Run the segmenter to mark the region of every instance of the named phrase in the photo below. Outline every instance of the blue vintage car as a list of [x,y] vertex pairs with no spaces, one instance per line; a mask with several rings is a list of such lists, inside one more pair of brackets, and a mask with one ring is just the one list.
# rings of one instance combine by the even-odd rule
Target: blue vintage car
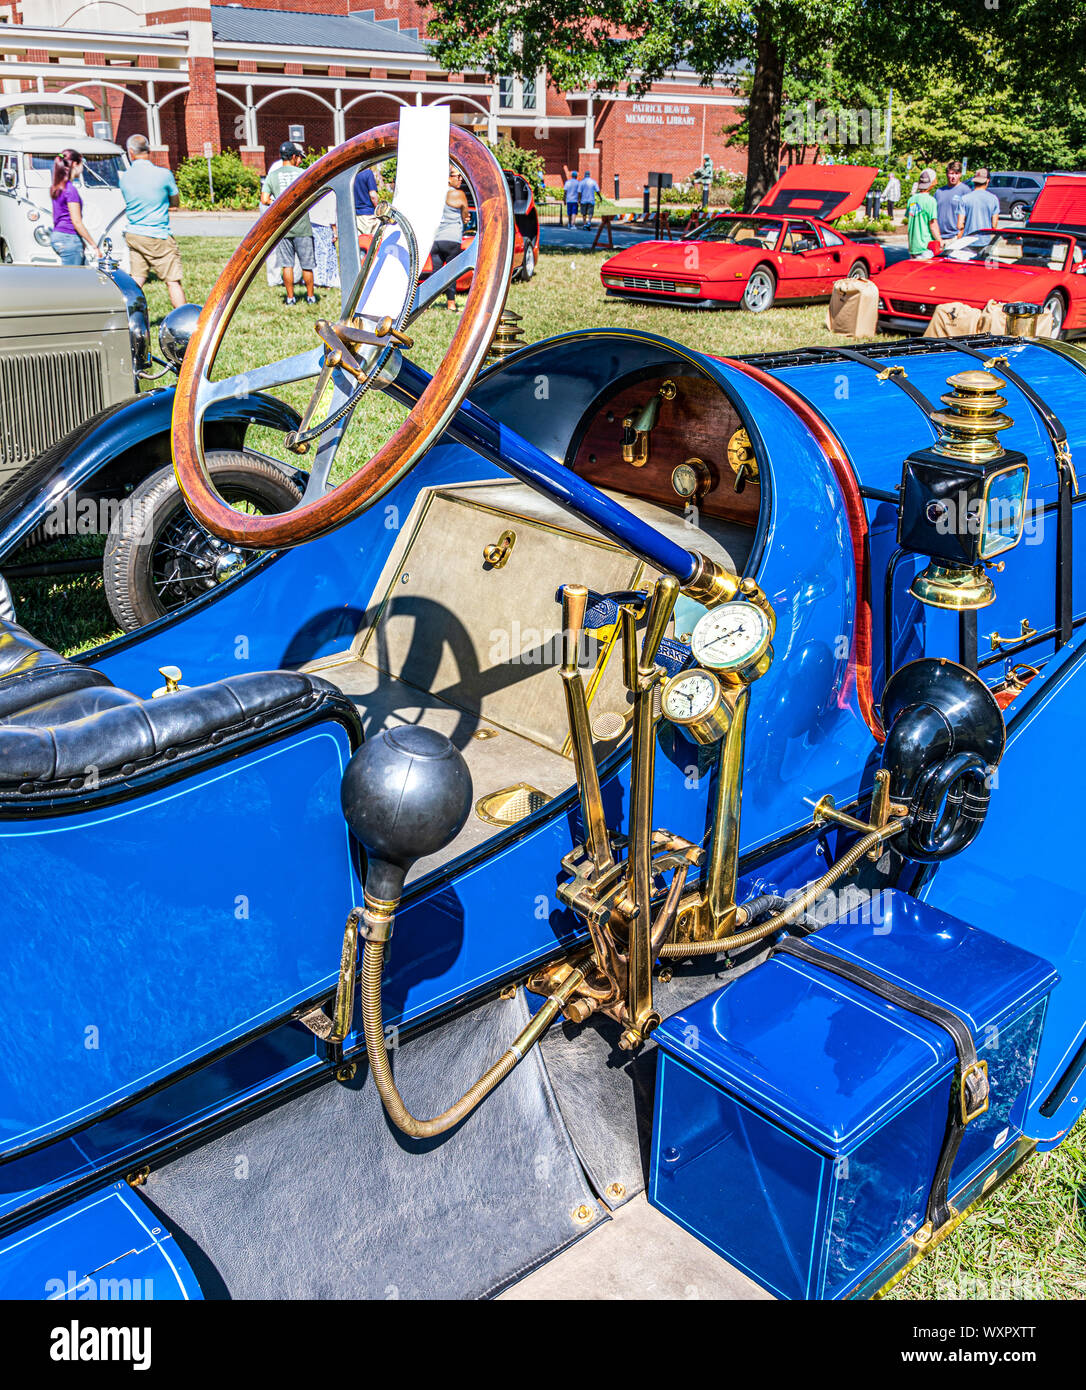
[[[470,298],[435,376],[410,362],[410,316],[444,286],[439,273],[418,294],[414,224],[394,201],[367,265],[346,244],[343,312],[308,353],[245,374],[251,393],[312,376],[318,385],[289,442],[313,460],[305,499],[285,515],[241,515],[218,497],[202,456],[201,421],[238,391],[213,365],[238,297],[283,229],[328,185],[348,208],[353,171],[395,152],[395,126],[340,145],[297,180],[240,245],[204,309],[183,361],[172,421],[175,466],[195,521],[226,545],[264,554],[184,606],[71,661],[10,620],[0,635],[0,828],[5,864],[0,1100],[0,1287],[8,1297],[277,1298],[491,1296],[597,1235],[639,1195],[713,1251],[717,1268],[783,1299],[873,1297],[936,1245],[1011,1171],[1064,1138],[1086,1103],[1086,1015],[1073,805],[1081,743],[1064,735],[1080,706],[1086,616],[1076,458],[1086,444],[1082,352],[1030,337],[1024,309],[1015,336],[883,344],[723,360],[642,332],[589,330],[534,343],[483,369],[507,287],[512,234],[506,183],[491,156],[464,131],[449,138],[482,212]],[[402,427],[347,483],[326,487],[333,457],[365,392],[381,388],[410,407]],[[395,263],[408,290],[399,314],[367,314],[366,288]]]

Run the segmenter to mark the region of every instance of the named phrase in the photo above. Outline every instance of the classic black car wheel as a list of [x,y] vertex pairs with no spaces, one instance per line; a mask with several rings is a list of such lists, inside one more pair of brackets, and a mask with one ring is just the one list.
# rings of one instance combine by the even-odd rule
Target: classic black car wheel
[[[104,588],[110,608],[121,629],[132,631],[212,589],[258,557],[261,552],[246,550],[211,536],[190,514],[171,466],[149,475],[125,500],[108,533],[104,559]],[[301,489],[272,461],[250,452],[214,451],[207,453],[208,468],[219,492],[237,511],[262,515],[290,511],[301,499]]]
[[1027,219],[1029,211],[1028,205],[1021,201],[1015,201],[1010,208],[1010,216],[1016,222],[1024,223]]
[[865,281],[869,279],[869,272],[868,267],[864,261],[860,260],[853,264],[848,273],[847,278],[852,280]]
[[741,301],[742,307],[751,312],[760,313],[772,307],[775,296],[775,283],[772,273],[764,267],[758,267],[752,273],[746,287]]
[[1059,339],[1062,335],[1062,327],[1066,311],[1064,301],[1061,295],[1053,292],[1044,303],[1042,307],[1042,312],[1052,314],[1053,337]]

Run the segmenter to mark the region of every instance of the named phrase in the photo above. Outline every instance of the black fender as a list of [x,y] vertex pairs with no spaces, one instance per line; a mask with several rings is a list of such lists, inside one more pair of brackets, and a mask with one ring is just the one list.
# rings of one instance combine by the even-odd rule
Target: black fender
[[[141,479],[170,459],[169,442],[175,391],[173,387],[142,394],[98,412],[44,451],[0,486],[0,562],[48,516],[58,501],[128,455]],[[262,392],[214,401],[204,416],[206,446],[240,448],[249,425],[267,426],[285,432],[298,428],[300,415],[284,402]]]

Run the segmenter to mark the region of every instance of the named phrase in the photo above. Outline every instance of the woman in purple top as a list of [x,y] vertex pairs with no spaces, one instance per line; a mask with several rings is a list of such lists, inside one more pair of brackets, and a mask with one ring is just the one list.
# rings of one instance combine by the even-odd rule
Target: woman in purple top
[[84,242],[94,257],[99,257],[99,250],[93,238],[86,228],[82,218],[82,198],[74,182],[82,170],[82,156],[74,149],[65,149],[54,160],[51,194],[53,211],[53,229],[49,241],[61,264],[79,266],[84,263]]

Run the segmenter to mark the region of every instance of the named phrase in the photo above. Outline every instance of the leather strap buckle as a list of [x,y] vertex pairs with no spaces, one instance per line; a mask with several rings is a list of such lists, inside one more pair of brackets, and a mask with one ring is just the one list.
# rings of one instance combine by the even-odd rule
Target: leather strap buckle
[[987,1061],[978,1060],[962,1069],[960,1088],[961,1117],[963,1125],[967,1125],[988,1110],[990,1097]]

